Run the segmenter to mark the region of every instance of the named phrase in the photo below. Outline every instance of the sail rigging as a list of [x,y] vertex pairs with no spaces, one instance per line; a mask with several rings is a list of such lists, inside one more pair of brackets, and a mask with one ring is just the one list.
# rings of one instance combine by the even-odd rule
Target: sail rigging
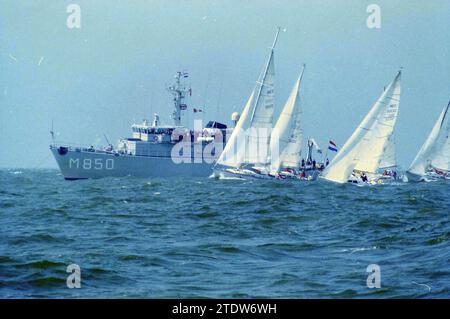
[[322,174],[322,177],[328,180],[340,183],[346,183],[354,170],[375,174],[377,173],[385,151],[393,132],[397,117],[400,98],[400,93],[401,71],[399,71],[392,83],[388,87],[381,95],[369,112],[329,165]]
[[218,160],[216,164],[238,168],[245,164],[266,164],[269,157],[269,150],[270,134],[273,124],[274,102],[274,82],[275,78],[274,57],[274,50],[280,30],[278,27],[273,44],[270,50],[269,58],[265,64],[263,71],[258,79],[251,95],[245,106],[241,116],[224,150]]
[[249,121],[249,112],[253,101],[254,93],[253,91],[245,105],[242,113],[223,151],[218,159],[217,164],[232,167],[238,168],[242,163],[244,159],[245,153],[245,133],[242,128],[246,127]]
[[300,155],[302,144],[301,111],[299,104],[299,91],[305,67],[304,64],[301,72],[295,83],[290,95],[287,100],[283,109],[272,132],[270,144],[271,156],[271,172],[277,172],[281,167],[290,168],[298,168],[300,165]]
[[262,73],[257,82],[254,90],[256,97],[254,103],[253,110],[247,137],[246,157],[245,162],[251,164],[256,164],[263,165],[267,164],[270,156],[269,149],[270,136],[273,124],[274,105],[275,101],[274,91],[275,78],[274,55],[274,50],[280,29],[278,28],[273,44],[270,50],[269,58]]

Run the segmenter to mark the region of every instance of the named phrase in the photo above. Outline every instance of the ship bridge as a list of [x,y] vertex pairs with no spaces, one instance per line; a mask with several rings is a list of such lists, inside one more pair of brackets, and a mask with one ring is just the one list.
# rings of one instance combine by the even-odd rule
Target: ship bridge
[[145,121],[141,124],[133,124],[131,128],[132,128],[132,136],[133,138],[148,142],[172,142],[171,138],[173,131],[177,128],[170,126],[160,126],[148,125],[147,121]]

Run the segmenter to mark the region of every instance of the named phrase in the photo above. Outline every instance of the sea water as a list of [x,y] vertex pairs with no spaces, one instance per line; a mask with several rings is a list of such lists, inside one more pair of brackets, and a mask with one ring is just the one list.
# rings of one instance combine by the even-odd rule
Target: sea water
[[[443,182],[357,187],[353,185],[338,185],[322,181],[315,182],[256,180],[220,180],[205,178],[182,178],[160,179],[138,178],[109,178],[94,180],[65,181],[57,170],[23,170],[5,169],[0,171],[0,298],[61,298],[65,297],[84,298],[118,298],[207,297],[234,298],[268,297],[279,298],[450,298],[450,182]],[[80,266],[80,288],[69,289],[67,267],[72,264]],[[379,266],[380,288],[369,288],[367,267],[374,264]]]

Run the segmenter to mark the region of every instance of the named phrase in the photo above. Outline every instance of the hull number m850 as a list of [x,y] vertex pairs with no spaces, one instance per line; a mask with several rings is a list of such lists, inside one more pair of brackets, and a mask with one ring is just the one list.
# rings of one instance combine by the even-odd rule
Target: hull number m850
[[114,167],[114,159],[108,159],[98,158],[94,159],[88,158],[83,159],[75,158],[70,158],[69,163],[69,168],[81,169],[88,170],[94,169],[95,170],[101,170],[105,169],[108,170],[112,170]]

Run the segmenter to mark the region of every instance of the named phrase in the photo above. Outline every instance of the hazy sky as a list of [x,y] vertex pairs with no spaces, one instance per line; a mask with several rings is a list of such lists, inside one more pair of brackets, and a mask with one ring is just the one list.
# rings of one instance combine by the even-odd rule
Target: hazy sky
[[[395,133],[399,163],[404,166],[409,165],[450,97],[450,0],[391,0],[265,1],[259,0],[185,1],[112,1],[108,0],[36,1],[0,0],[0,167],[57,167],[49,151],[51,122],[53,118],[58,140],[83,144],[104,143],[103,132],[115,143],[118,138],[130,136],[130,125],[157,112],[163,121],[171,123],[172,101],[165,88],[177,70],[188,70],[193,92],[183,123],[194,120],[193,107],[205,109],[204,120],[215,119],[229,124],[231,112],[241,110],[251,92],[268,53],[278,24],[287,30],[280,35],[275,55],[276,81],[276,105],[278,113],[287,98],[302,63],[307,65],[302,88],[304,129],[305,137],[314,137],[324,149],[330,136],[341,146],[368,111],[384,88],[393,78],[400,66],[404,67],[400,112]],[[81,7],[81,29],[70,29],[66,26],[67,6],[73,2]],[[381,29],[370,29],[366,26],[367,6],[374,3],[381,7]]]

